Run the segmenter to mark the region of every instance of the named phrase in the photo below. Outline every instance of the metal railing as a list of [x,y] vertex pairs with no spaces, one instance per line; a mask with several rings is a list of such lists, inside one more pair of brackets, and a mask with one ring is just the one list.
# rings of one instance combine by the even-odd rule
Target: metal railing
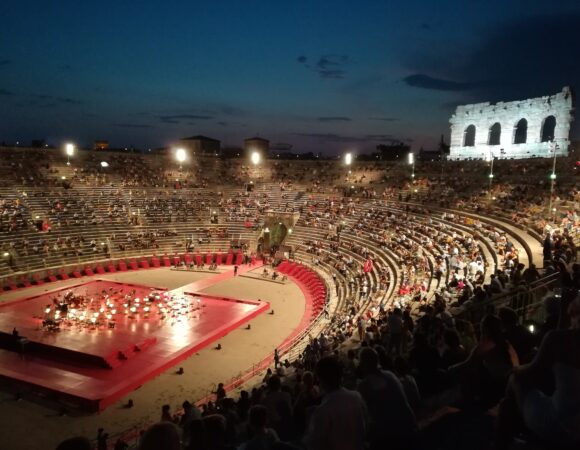
[[544,318],[545,314],[544,307],[544,299],[548,293],[559,291],[561,284],[561,277],[559,273],[554,273],[529,284],[522,284],[514,288],[507,292],[496,295],[484,302],[472,304],[456,315],[456,318],[467,320],[471,322],[479,322],[488,312],[503,307],[507,307],[511,308],[516,312],[521,323],[529,321],[541,322]]

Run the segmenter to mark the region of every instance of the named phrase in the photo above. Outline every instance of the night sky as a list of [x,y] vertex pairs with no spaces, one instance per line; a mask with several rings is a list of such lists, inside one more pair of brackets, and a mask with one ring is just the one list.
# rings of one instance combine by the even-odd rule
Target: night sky
[[366,0],[303,0],[125,1],[3,1],[0,10],[0,141],[43,139],[58,146],[65,138],[89,147],[95,139],[108,139],[113,146],[156,147],[170,145],[180,138],[201,133],[221,140],[223,145],[241,145],[243,138],[257,135],[269,138],[272,143],[290,143],[296,152],[311,151],[333,154],[347,150],[370,151],[379,143],[402,139],[414,147],[434,148],[442,135],[449,137],[448,119],[457,104],[525,98],[557,93],[565,84],[580,88],[580,0],[408,0],[403,2]]

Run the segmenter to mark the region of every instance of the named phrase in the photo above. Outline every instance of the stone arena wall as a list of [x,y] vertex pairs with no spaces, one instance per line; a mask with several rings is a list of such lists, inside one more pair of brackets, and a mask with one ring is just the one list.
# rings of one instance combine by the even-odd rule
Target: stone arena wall
[[[494,158],[511,158],[552,157],[555,146],[557,156],[567,156],[569,148],[569,137],[570,125],[573,119],[573,95],[570,87],[564,87],[561,92],[554,95],[524,100],[492,104],[488,102],[458,106],[450,120],[451,126],[450,159],[491,159],[492,154]],[[552,143],[542,138],[542,132],[545,121],[549,116],[554,116],[556,123],[552,139]],[[525,119],[527,123],[527,137],[525,143],[514,144],[517,124],[521,119]],[[495,123],[499,123],[501,127],[501,132],[499,144],[490,146],[490,129]],[[473,145],[465,145],[467,128],[471,125],[475,126],[475,137]]]

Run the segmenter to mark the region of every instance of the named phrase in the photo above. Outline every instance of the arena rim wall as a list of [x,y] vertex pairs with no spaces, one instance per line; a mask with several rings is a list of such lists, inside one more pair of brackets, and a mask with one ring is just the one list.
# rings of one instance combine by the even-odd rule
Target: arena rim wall
[[[570,144],[569,137],[570,125],[573,119],[574,102],[571,87],[564,87],[561,92],[554,95],[530,99],[492,104],[488,102],[458,106],[450,121],[451,125],[450,160],[473,159],[510,158],[552,157],[554,149],[557,156],[567,156]],[[555,118],[555,127],[551,127]]]

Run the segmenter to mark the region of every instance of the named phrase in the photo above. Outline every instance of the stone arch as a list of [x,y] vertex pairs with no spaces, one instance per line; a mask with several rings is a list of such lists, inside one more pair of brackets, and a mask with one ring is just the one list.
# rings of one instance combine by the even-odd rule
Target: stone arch
[[553,140],[556,126],[556,119],[554,115],[550,115],[544,119],[541,129],[541,142],[549,142]]
[[498,121],[491,126],[489,130],[488,145],[500,145],[501,139],[501,125]]
[[526,119],[522,117],[516,124],[514,128],[514,135],[513,144],[525,144],[527,141],[527,133],[528,123]]
[[463,146],[467,147],[471,147],[475,146],[475,141],[476,129],[474,125],[473,124],[468,126],[467,126],[465,130],[464,131]]

